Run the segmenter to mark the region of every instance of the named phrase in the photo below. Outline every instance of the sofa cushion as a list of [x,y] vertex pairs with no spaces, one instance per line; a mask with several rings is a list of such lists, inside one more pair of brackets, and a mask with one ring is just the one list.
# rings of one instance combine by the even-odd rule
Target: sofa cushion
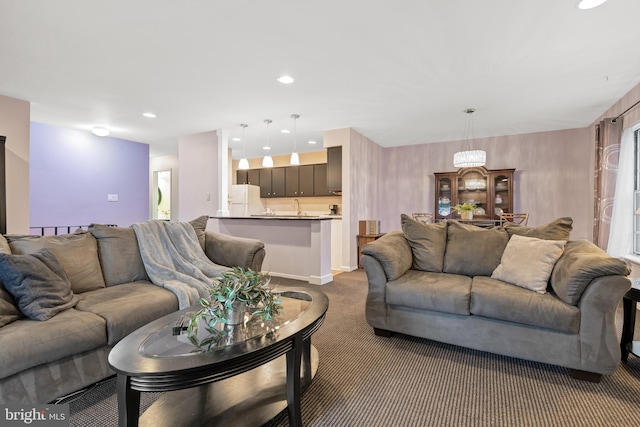
[[385,290],[386,301],[388,304],[409,307],[419,309],[436,311],[453,314],[466,315],[470,314],[469,307],[471,285],[472,281],[470,277],[459,275],[409,270],[398,279],[387,283]]
[[567,304],[577,305],[584,291],[591,281],[599,276],[616,275],[628,276],[631,271],[628,265],[621,259],[612,257],[594,244],[584,239],[570,240],[565,246],[563,255],[559,259],[551,275],[551,285],[556,294]]
[[189,223],[194,229],[199,243],[203,250],[205,249],[205,233],[209,217],[207,215],[203,215],[193,220],[189,221]]
[[519,323],[536,327],[540,327],[568,333],[578,333],[580,325],[580,310],[576,307],[565,303],[552,293],[541,294],[494,279],[487,277],[478,276],[473,278],[471,289],[471,314],[499,320]]
[[69,281],[62,267],[52,252],[45,248],[35,253],[26,255],[6,254],[0,254],[0,278],[5,288],[15,299],[21,311],[31,319],[43,321],[49,319],[58,313],[77,305],[78,297],[73,294]]
[[91,313],[82,313],[72,308],[63,312],[44,322],[25,319],[19,320],[0,328],[0,379],[36,366],[104,346],[107,341],[104,319]]
[[130,333],[152,321],[178,310],[178,299],[172,292],[149,282],[140,281],[138,282],[122,284],[84,293],[76,307],[77,310],[94,313],[106,320],[108,344],[113,345]]
[[412,269],[434,272],[442,272],[443,268],[445,248],[447,241],[447,226],[446,222],[427,224],[414,220],[406,214],[402,214],[401,217],[402,228],[404,235],[412,249],[413,260]]
[[0,253],[11,253],[10,245],[9,244],[6,239],[3,235],[0,235]]
[[5,290],[1,280],[0,281],[0,328],[14,321],[24,317],[23,313],[19,309],[15,300],[11,294]]
[[110,227],[105,225],[93,224],[89,228],[89,232],[97,239],[99,258],[106,286],[109,286],[149,279],[140,254],[139,245],[134,230],[129,227]]
[[503,253],[500,263],[490,277],[541,293],[546,293],[549,279],[556,262],[562,254],[566,241],[562,240],[547,240],[517,235],[512,235]]
[[28,254],[36,252],[43,248],[49,248],[59,261],[70,281],[73,292],[78,293],[105,287],[104,281],[98,256],[98,249],[96,240],[92,234],[85,232],[77,232],[73,234],[40,237],[36,236],[7,236],[13,254]]
[[518,235],[550,240],[567,240],[569,239],[573,221],[571,217],[564,217],[536,227],[521,226],[510,222],[505,223],[504,227],[509,236]]
[[505,230],[501,228],[488,229],[461,223],[457,221],[447,221],[447,243],[445,252],[443,272],[448,273],[459,274],[472,277],[477,275],[490,276],[499,264],[503,253],[509,239]]
[[400,231],[391,231],[378,239],[363,246],[362,250],[362,254],[372,256],[380,262],[388,281],[394,280],[402,276],[412,265],[412,254],[410,245],[404,236]]

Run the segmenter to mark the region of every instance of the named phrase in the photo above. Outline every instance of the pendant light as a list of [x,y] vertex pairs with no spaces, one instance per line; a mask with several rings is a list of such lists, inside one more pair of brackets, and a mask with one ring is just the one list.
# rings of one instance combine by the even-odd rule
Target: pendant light
[[264,148],[264,150],[267,150],[267,154],[265,155],[263,159],[262,164],[263,167],[267,167],[269,168],[274,166],[273,160],[271,156],[268,154],[268,150],[270,150],[269,137],[269,126],[271,122],[272,124],[272,120],[268,119],[265,119],[264,122],[266,123],[267,127],[267,144]]
[[463,111],[467,114],[467,120],[466,139],[468,147],[467,151],[455,152],[453,160],[454,167],[460,168],[465,167],[471,167],[484,166],[486,162],[486,152],[483,150],[471,150],[471,138],[473,127],[473,123],[472,114],[477,110],[470,108]]
[[242,128],[242,157],[239,162],[238,165],[238,169],[242,170],[246,170],[249,169],[249,163],[245,156],[245,128],[249,125],[245,124],[239,124]]
[[293,114],[290,116],[294,121],[294,131],[293,129],[294,136],[293,141],[294,139],[293,151],[290,158],[290,164],[293,165],[299,165],[300,163],[299,156],[296,150],[296,140],[297,134],[296,125],[296,121],[300,116],[297,114]]

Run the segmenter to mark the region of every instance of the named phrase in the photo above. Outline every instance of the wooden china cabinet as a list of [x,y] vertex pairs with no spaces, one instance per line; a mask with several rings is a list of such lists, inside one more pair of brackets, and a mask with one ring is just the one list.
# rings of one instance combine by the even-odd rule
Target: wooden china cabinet
[[473,219],[499,220],[499,209],[506,213],[514,213],[514,203],[513,180],[515,169],[488,170],[483,167],[460,168],[457,172],[435,173],[435,203],[434,220],[451,219],[459,219],[460,215],[452,209],[456,204],[469,202],[477,204],[473,215]]

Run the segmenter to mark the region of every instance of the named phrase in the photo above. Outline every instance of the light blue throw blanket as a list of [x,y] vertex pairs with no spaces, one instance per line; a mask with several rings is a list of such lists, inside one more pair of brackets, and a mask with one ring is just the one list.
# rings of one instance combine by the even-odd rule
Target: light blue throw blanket
[[152,220],[132,225],[138,241],[143,262],[148,275],[152,283],[170,290],[177,296],[180,309],[198,304],[200,297],[209,298],[207,289],[213,285],[213,278],[219,277],[230,268],[215,264],[208,259],[199,243],[194,229],[189,223]]

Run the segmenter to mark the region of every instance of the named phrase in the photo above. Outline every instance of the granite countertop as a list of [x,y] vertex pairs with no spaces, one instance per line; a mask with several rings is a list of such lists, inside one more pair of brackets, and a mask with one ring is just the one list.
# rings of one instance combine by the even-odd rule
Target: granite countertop
[[213,216],[210,218],[221,219],[248,219],[275,220],[326,220],[341,219],[341,215],[252,215],[250,216]]

